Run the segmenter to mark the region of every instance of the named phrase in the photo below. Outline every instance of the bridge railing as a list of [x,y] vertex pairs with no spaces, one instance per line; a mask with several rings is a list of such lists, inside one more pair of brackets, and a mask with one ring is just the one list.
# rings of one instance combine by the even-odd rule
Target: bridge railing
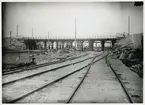
[[[20,39],[39,39],[44,40],[48,39],[52,40],[56,39],[54,40],[58,40],[65,39],[63,40],[68,39],[76,39],[72,36],[73,37],[66,36],[62,37],[55,36],[51,37],[47,38],[49,37],[23,37]],[[83,38],[81,37],[77,37],[77,39],[116,39],[121,36],[109,35],[111,36],[103,36],[99,35],[101,36],[91,36],[83,37]]]

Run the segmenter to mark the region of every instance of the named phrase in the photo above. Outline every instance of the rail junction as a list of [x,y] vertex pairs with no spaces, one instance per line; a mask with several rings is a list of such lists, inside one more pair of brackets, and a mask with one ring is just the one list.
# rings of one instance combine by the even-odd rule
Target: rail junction
[[[108,54],[108,52],[92,52],[90,53],[85,55],[74,59],[69,59],[63,62],[58,63],[56,64],[48,65],[44,65],[39,67],[29,68],[29,70],[14,72],[3,75],[3,81],[2,85],[3,95],[3,103],[26,103],[30,102],[35,103],[48,103],[52,102],[54,103],[59,102],[63,103],[80,102],[105,102],[134,103],[126,88],[124,85],[107,62],[106,58]],[[100,61],[105,66],[100,66],[104,68],[98,68],[100,64]],[[107,91],[101,91],[103,90],[101,89],[106,90],[107,87],[109,90],[108,94]],[[100,96],[98,92],[102,92],[102,96],[100,98]],[[95,79],[93,79],[97,76],[98,76],[99,81]],[[93,82],[98,81],[98,83],[93,84],[92,82]],[[87,94],[91,95],[89,100]],[[105,85],[100,85],[101,81]],[[90,80],[91,83],[92,84],[86,82]],[[89,85],[89,89],[87,85],[87,83]],[[55,93],[56,90],[59,93]],[[94,92],[96,92],[96,95],[94,95]],[[115,99],[115,101],[113,97],[117,97]],[[106,81],[108,82],[103,82]],[[83,93],[83,98],[82,96]]]

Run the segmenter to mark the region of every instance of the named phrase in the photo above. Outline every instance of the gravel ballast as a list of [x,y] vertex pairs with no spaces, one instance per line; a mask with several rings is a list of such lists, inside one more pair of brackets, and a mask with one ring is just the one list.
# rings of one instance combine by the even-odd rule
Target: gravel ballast
[[127,103],[129,102],[121,86],[111,69],[106,64],[104,59],[101,60],[97,62],[93,65],[92,65],[88,74],[83,83],[80,87],[71,101],[73,103]]
[[143,79],[141,77],[140,78],[138,74],[132,71],[127,67],[118,59],[116,59],[116,58],[112,56],[108,56],[108,59],[111,65],[116,72],[119,76],[123,83],[127,89],[132,98],[135,103],[142,103],[143,101]]
[[[5,101],[9,101],[17,98],[25,94],[42,86],[46,84],[47,83],[52,82],[52,81],[57,79],[61,77],[78,69],[89,63],[90,63],[91,59],[88,60],[83,62],[80,62],[82,63],[72,65],[58,70],[46,73],[42,75],[30,78],[25,80],[19,81],[15,83],[13,83],[7,86],[8,85],[4,86],[3,87],[3,100]],[[92,56],[94,56],[94,54],[89,55]]]
[[81,77],[82,78],[86,71],[86,69],[83,70],[78,72],[72,75],[67,78],[52,85],[45,88],[40,91],[36,92],[33,94],[17,102],[18,103],[62,103],[66,102],[73,91],[77,85],[80,81]]
[[[2,76],[2,82],[4,83],[8,82],[21,78],[31,75],[42,72],[48,70],[50,70],[54,68],[59,67],[63,65],[71,64],[72,63],[83,60],[90,57],[94,56],[94,52],[93,54],[91,54],[87,56],[72,60],[68,60],[65,62],[60,63],[51,65],[38,68],[31,70],[21,72],[8,75],[6,75]],[[99,52],[98,54],[100,54]]]

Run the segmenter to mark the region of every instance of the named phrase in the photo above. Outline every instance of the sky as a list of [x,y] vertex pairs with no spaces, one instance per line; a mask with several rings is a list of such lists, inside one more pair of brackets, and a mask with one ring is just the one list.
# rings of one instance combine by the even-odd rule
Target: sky
[[116,33],[119,33],[128,32],[128,16],[130,16],[130,33],[133,34],[138,33],[142,33],[143,31],[143,8],[142,6],[138,7],[133,7],[134,3],[105,2],[85,2],[81,3],[77,2],[71,3],[64,2],[60,3],[60,2],[55,3],[51,2],[37,2],[39,3],[29,2],[9,2],[4,4],[3,5],[3,21],[2,19],[3,27],[3,35],[6,36],[10,36],[10,31],[12,32],[12,36],[16,36],[17,34],[17,24],[18,26],[18,33],[20,36],[27,37],[32,37],[32,27],[33,29],[33,37],[48,37],[48,31],[49,33],[49,37],[74,37],[75,35],[75,18],[76,20],[76,29],[77,37],[84,37],[110,35],[116,35]]

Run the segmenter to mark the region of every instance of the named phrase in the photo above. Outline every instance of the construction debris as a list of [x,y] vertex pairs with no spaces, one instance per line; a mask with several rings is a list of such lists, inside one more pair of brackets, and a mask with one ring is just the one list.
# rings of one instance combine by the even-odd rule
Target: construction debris
[[[123,39],[126,40],[127,40],[128,44],[127,42],[127,45],[123,46],[125,45],[122,43],[121,44],[118,42],[115,47],[114,51],[112,53],[115,57],[121,60],[123,64],[130,68],[130,70],[134,71],[135,72],[141,77],[143,77],[143,48],[141,47],[139,47],[143,45],[141,45],[137,48],[136,46],[135,48],[133,43],[131,44],[130,42],[129,43],[127,39]],[[129,45],[133,45],[131,46]]]

